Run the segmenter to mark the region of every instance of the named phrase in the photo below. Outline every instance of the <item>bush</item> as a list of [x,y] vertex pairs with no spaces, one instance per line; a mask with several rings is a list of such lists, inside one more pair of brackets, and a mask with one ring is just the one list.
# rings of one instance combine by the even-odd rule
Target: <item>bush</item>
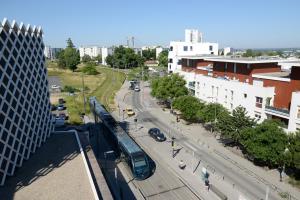
[[89,75],[97,75],[98,73],[97,69],[96,69],[95,65],[94,65],[90,63],[88,64],[87,65],[83,67],[81,71],[86,74]]
[[62,92],[66,92],[71,93],[79,92],[80,90],[74,87],[66,85],[66,87],[65,85],[62,91]]

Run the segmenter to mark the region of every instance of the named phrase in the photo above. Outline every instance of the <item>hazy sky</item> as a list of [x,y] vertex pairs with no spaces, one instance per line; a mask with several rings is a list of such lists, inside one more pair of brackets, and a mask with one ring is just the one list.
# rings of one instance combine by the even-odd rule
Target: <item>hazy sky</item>
[[18,23],[23,22],[42,26],[44,33],[44,42],[53,47],[65,47],[67,38],[71,37],[75,45],[94,45],[104,46],[126,44],[126,36],[135,36],[137,46],[148,45],[168,45],[171,40],[184,40],[184,29],[189,28],[199,29],[203,33],[205,41],[219,43],[220,47],[229,46],[236,48],[264,48],[287,47],[300,47],[300,0],[187,0],[82,0],[0,0],[0,21],[5,17],[11,21],[15,19]]

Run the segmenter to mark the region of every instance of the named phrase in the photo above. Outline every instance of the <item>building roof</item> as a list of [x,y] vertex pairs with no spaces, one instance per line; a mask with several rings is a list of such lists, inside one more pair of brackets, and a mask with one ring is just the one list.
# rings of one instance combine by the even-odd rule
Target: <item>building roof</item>
[[0,193],[1,199],[12,199],[17,200],[30,199],[34,200],[51,199],[95,199],[93,189],[84,162],[80,149],[79,144],[74,134],[66,133],[61,134],[53,134],[41,148],[36,151],[29,160],[24,163],[22,167],[18,169],[14,176],[8,177],[4,186],[0,188]]
[[252,77],[257,78],[273,80],[289,82],[290,80],[290,71],[280,71],[282,72],[278,72],[262,73],[257,73],[252,75]]
[[249,64],[269,63],[279,63],[277,62],[284,63],[295,63],[295,66],[300,66],[300,61],[299,59],[291,60],[279,58],[263,57],[250,58],[238,57],[219,56],[211,55],[194,55],[192,56],[181,56],[181,58],[194,59],[203,59],[207,61],[222,62],[236,63]]

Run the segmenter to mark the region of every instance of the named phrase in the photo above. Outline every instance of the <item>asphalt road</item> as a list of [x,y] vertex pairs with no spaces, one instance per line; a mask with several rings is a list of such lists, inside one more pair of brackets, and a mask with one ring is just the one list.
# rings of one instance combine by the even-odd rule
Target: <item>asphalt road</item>
[[[221,174],[223,174],[228,182],[233,183],[249,198],[247,199],[265,199],[266,191],[266,187],[262,184],[261,184],[254,178],[244,173],[236,166],[230,163],[226,160],[215,153],[210,153],[207,149],[203,148],[198,144],[183,135],[166,121],[160,121],[143,107],[140,100],[140,96],[141,92],[134,92],[132,96],[132,104],[135,109],[139,111],[137,117],[139,121],[143,121],[143,125],[146,124],[150,127],[157,127],[166,133],[171,130],[172,134],[176,137],[176,142],[185,148],[195,152],[198,156],[210,166]],[[281,198],[276,194],[274,192],[269,192],[269,199],[275,200]],[[148,99],[143,99],[146,101]]]

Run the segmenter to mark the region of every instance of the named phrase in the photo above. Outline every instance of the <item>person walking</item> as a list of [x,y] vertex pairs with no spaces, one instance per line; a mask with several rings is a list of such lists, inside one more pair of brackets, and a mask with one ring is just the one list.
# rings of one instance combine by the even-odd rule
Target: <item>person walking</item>
[[185,170],[186,165],[183,161],[182,159],[179,164],[179,168],[183,170],[184,168]]

